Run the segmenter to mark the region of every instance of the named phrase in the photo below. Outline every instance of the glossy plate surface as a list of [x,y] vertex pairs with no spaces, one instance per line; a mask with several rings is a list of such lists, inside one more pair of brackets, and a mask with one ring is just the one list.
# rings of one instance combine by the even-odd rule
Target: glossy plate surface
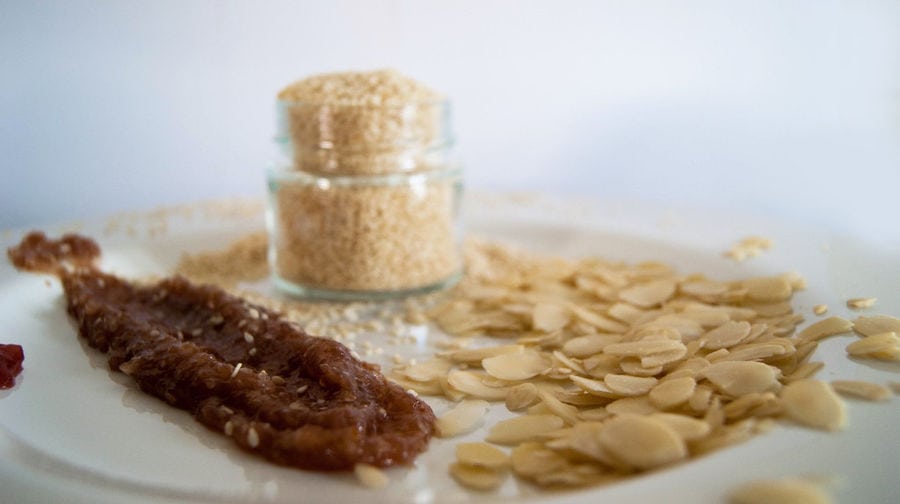
[[[457,441],[483,439],[486,426],[462,439],[435,440],[413,468],[389,469],[390,485],[381,491],[361,487],[352,475],[315,474],[274,466],[237,449],[226,439],[201,427],[187,414],[141,394],[122,374],[109,372],[104,357],[81,343],[66,316],[59,283],[38,275],[18,273],[4,260],[0,266],[0,319],[5,327],[0,342],[21,344],[25,351],[25,369],[12,390],[0,391],[0,486],[4,502],[285,502],[357,502],[367,498],[383,502],[474,502],[513,497],[526,501],[579,502],[588,499],[622,503],[664,502],[719,503],[728,489],[746,480],[791,475],[811,475],[829,478],[838,502],[892,502],[897,488],[896,469],[900,464],[900,399],[884,403],[849,402],[850,427],[842,433],[828,434],[783,425],[750,441],[691,462],[609,486],[564,492],[543,492],[509,479],[496,494],[478,494],[461,489],[446,473]],[[843,304],[848,297],[878,297],[877,305],[864,313],[900,314],[900,261],[889,252],[865,245],[866,241],[744,216],[712,214],[701,209],[669,209],[631,203],[603,203],[544,196],[478,195],[469,197],[464,207],[468,233],[538,251],[576,257],[591,255],[628,261],[656,260],[671,263],[682,273],[701,272],[721,280],[796,270],[808,279],[808,289],[795,297],[796,309],[813,322],[812,306],[823,303],[831,307],[829,314],[856,317]],[[168,274],[183,253],[217,248],[264,225],[262,205],[252,202],[206,204],[125,215],[93,223],[45,228],[50,234],[74,229],[97,238],[104,250],[103,268],[128,277]],[[900,381],[900,365],[846,359],[844,348],[853,338],[844,336],[825,342],[814,357],[827,363],[819,379],[859,379],[879,382]],[[362,335],[385,352],[370,358],[389,369],[391,355],[423,357],[434,351],[435,329],[411,328],[415,342],[391,345],[384,334]],[[720,254],[739,239],[752,233],[774,239],[774,249],[738,265]],[[10,230],[0,237],[4,249],[16,243],[23,232]],[[507,415],[502,404],[492,407],[488,423]],[[439,415],[449,403],[427,398]]]

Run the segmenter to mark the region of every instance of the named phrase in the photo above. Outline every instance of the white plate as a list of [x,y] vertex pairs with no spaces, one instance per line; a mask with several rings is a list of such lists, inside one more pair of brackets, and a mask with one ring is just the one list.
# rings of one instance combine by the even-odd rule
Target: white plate
[[[413,468],[389,469],[390,486],[378,491],[363,488],[349,475],[319,474],[278,467],[236,449],[228,440],[203,428],[187,414],[141,394],[122,374],[108,372],[103,356],[82,344],[66,317],[60,287],[38,275],[17,273],[4,260],[0,270],[0,316],[4,329],[0,342],[21,344],[25,351],[25,369],[12,390],[0,392],[0,486],[3,502],[277,502],[356,502],[366,498],[382,502],[467,502],[517,496],[531,500],[578,503],[589,498],[620,503],[665,502],[720,502],[727,489],[749,479],[796,475],[834,477],[834,491],[841,502],[892,502],[899,484],[895,472],[900,463],[900,401],[878,404],[850,401],[850,428],[835,435],[781,425],[769,434],[691,462],[609,486],[561,493],[541,492],[511,479],[495,494],[465,492],[448,477],[446,468],[457,440],[435,440]],[[850,297],[875,296],[879,299],[874,312],[900,315],[900,260],[856,241],[790,225],[687,209],[661,209],[639,204],[606,204],[549,197],[482,195],[468,198],[465,207],[469,232],[536,250],[570,256],[596,255],[629,261],[662,260],[685,272],[701,272],[724,279],[795,270],[807,277],[809,289],[794,298],[799,311],[812,321],[811,306],[825,302],[833,314],[851,315],[842,303]],[[204,205],[118,217],[77,227],[80,231],[98,238],[104,250],[104,268],[128,276],[168,273],[183,252],[216,248],[262,225],[262,206],[254,203]],[[897,365],[849,361],[843,352],[850,336],[826,341],[815,356],[826,363],[821,379],[900,380]],[[721,252],[749,233],[772,237],[775,248],[740,265],[721,257]],[[425,355],[434,337],[419,333],[418,343],[391,347],[383,336],[368,335],[389,354]],[[0,241],[5,249],[19,240],[21,232],[5,232]],[[438,413],[448,408],[445,401],[428,399]],[[484,427],[464,439],[484,439]],[[504,415],[503,405],[492,408],[493,419]],[[65,227],[47,229],[57,234]]]

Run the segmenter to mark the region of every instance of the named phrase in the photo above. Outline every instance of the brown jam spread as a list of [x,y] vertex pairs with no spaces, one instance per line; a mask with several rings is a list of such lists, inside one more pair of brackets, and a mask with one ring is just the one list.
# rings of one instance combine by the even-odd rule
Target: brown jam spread
[[24,356],[23,348],[19,345],[11,344],[0,344],[0,389],[7,389],[12,388],[15,384],[15,378],[21,373]]
[[148,286],[135,284],[100,271],[92,265],[100,250],[91,239],[70,235],[56,242],[39,233],[31,233],[16,247],[9,250],[9,257],[20,270],[52,272],[61,278],[67,300],[67,310],[90,345],[109,355],[109,366],[130,376],[145,392],[192,413],[199,422],[232,438],[241,448],[259,454],[276,463],[315,470],[346,470],[358,463],[386,466],[408,463],[425,450],[434,430],[434,414],[427,404],[386,379],[375,366],[356,359],[346,347],[335,341],[308,335],[275,312],[247,302],[213,286],[195,285],[178,276]]

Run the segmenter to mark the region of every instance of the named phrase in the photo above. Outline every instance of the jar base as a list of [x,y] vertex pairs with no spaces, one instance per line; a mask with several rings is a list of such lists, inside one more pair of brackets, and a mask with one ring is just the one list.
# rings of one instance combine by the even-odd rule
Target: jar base
[[377,301],[397,299],[432,293],[447,289],[458,283],[462,276],[462,272],[457,272],[450,276],[432,284],[412,288],[387,290],[341,290],[307,286],[286,280],[276,274],[272,274],[272,280],[276,288],[281,292],[291,297],[308,300],[321,301]]

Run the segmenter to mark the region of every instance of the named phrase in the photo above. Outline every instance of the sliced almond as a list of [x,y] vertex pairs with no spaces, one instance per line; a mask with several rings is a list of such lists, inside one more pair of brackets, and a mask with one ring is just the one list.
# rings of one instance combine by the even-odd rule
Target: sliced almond
[[881,333],[892,332],[900,335],[900,318],[883,315],[876,315],[872,316],[860,316],[853,321],[853,328],[856,332],[865,336],[870,336]]
[[647,396],[641,396],[637,397],[627,397],[618,399],[606,405],[607,412],[617,415],[625,415],[629,414],[640,415],[647,415],[658,412],[657,408],[650,402]]
[[625,415],[614,418],[606,422],[599,434],[599,441],[604,450],[624,463],[638,469],[645,470],[673,463],[685,458],[688,453],[683,439],[666,423],[655,418],[630,415]]
[[885,386],[878,384],[864,381],[854,380],[836,380],[831,382],[832,389],[841,394],[871,401],[886,401],[893,395],[891,389]]
[[518,475],[531,479],[538,475],[546,472],[555,471],[568,467],[568,463],[564,457],[536,442],[525,442],[513,449],[510,456],[513,470]]
[[523,383],[510,388],[507,393],[505,400],[506,407],[511,411],[518,411],[526,408],[534,404],[539,398],[537,387],[531,383]]
[[783,401],[785,414],[791,419],[803,425],[830,431],[842,429],[846,423],[846,415],[844,403],[827,383],[816,380],[799,380],[786,385],[781,392],[780,396]]
[[819,371],[824,367],[824,363],[820,362],[804,362],[797,366],[792,373],[784,378],[785,382],[790,382],[810,378],[814,376]]
[[782,277],[759,277],[742,281],[742,286],[747,289],[747,298],[754,301],[762,301],[767,302],[788,300],[792,293],[791,283],[786,279]]
[[570,305],[569,307],[574,315],[582,321],[595,327],[601,331],[613,333],[622,333],[628,328],[621,323],[585,308],[575,305]]
[[456,445],[455,452],[457,461],[470,466],[482,467],[495,470],[502,470],[510,467],[510,457],[506,453],[494,446],[483,442],[473,442],[469,443],[461,443]]
[[736,397],[751,393],[775,390],[778,385],[776,369],[764,363],[743,361],[725,361],[713,363],[700,373],[721,391],[729,395]]
[[502,380],[516,381],[520,381],[528,379],[538,375],[547,370],[550,366],[550,362],[545,356],[538,352],[529,350],[515,353],[508,353],[483,359],[482,366],[489,375]]
[[491,428],[486,438],[487,442],[506,445],[513,445],[533,440],[544,434],[563,427],[564,423],[563,419],[556,415],[550,414],[520,416],[499,422]]
[[603,397],[614,398],[620,397],[620,395],[608,387],[604,381],[595,380],[578,376],[570,376],[570,379],[577,385],[585,391],[591,394]]
[[591,334],[570,339],[563,344],[562,348],[562,352],[567,355],[573,357],[582,358],[594,355],[600,353],[607,345],[620,342],[622,339],[622,335],[604,334]]
[[660,279],[632,286],[619,292],[619,299],[640,307],[651,307],[659,304],[669,299],[675,293],[676,287],[676,282],[672,279]]
[[888,351],[893,348],[900,346],[900,337],[894,332],[884,332],[871,335],[850,343],[846,348],[847,353],[852,356],[868,356],[877,352]]
[[878,298],[870,297],[862,297],[849,299],[846,302],[847,307],[851,309],[857,310],[869,308],[873,306],[876,302]]
[[369,488],[378,489],[386,487],[389,482],[389,479],[385,473],[377,467],[367,464],[360,463],[354,466],[354,473],[360,483]]
[[552,332],[563,328],[569,323],[572,317],[571,311],[565,306],[560,304],[543,302],[536,304],[532,316],[532,327],[536,330],[546,332]]
[[492,357],[509,353],[518,353],[524,351],[523,345],[499,345],[472,349],[462,349],[448,352],[442,355],[451,360],[458,363],[475,364],[479,363],[486,358]]
[[710,424],[702,420],[684,415],[669,413],[655,413],[650,416],[655,419],[660,420],[672,429],[685,441],[694,441],[702,438],[709,434],[712,430]]
[[610,344],[603,349],[604,354],[620,356],[632,356],[642,358],[648,357],[653,354],[661,354],[674,351],[686,352],[686,348],[684,344],[678,341],[667,339],[648,339],[635,341]]
[[705,347],[711,350],[715,350],[721,348],[729,348],[740,343],[750,335],[751,329],[751,324],[746,321],[728,321],[705,334]]
[[549,411],[563,419],[567,424],[571,425],[577,423],[579,419],[578,414],[578,410],[576,407],[563,403],[551,393],[545,390],[539,390],[539,395],[542,401]]
[[467,394],[475,398],[493,401],[504,400],[508,392],[508,387],[491,387],[486,385],[483,381],[483,376],[470,371],[458,370],[454,370],[449,373],[447,377],[447,381],[450,386],[459,391]]
[[763,480],[742,484],[728,493],[728,504],[830,504],[832,501],[826,492],[816,484],[808,480],[796,478],[786,478],[779,480]]
[[445,438],[458,436],[471,432],[480,426],[489,407],[488,402],[481,400],[464,400],[445,413],[436,420],[437,435]]
[[689,295],[701,297],[715,297],[724,294],[728,289],[727,285],[720,282],[716,282],[708,280],[696,280],[682,283],[679,287],[682,292]]
[[824,338],[849,332],[854,326],[853,322],[837,316],[833,316],[814,323],[803,330],[797,335],[797,339],[801,341],[818,341]]
[[497,488],[502,484],[504,477],[503,473],[487,468],[480,466],[475,466],[459,462],[449,465],[449,471],[452,477],[460,484],[471,489],[481,491],[489,491]]
[[666,380],[658,383],[648,394],[649,400],[658,408],[662,410],[670,409],[680,405],[688,401],[694,393],[696,386],[696,380],[692,377],[682,377]]
[[627,303],[617,302],[610,307],[607,312],[609,316],[626,323],[630,324],[639,319],[645,312],[641,309]]
[[648,377],[638,377],[620,374],[609,374],[604,377],[604,382],[610,390],[623,396],[638,396],[646,394],[659,382],[656,378]]
[[427,361],[406,367],[403,371],[404,375],[411,380],[419,382],[429,382],[440,378],[447,375],[452,366],[452,363],[443,359],[428,359]]

